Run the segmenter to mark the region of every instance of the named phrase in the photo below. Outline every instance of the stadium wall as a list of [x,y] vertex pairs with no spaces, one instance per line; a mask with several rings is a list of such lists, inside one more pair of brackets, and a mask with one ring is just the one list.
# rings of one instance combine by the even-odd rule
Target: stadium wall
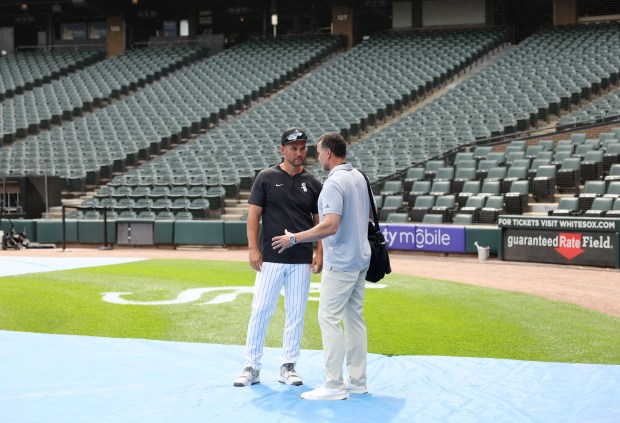
[[[594,219],[513,216],[504,215],[499,226],[422,225],[416,224],[381,224],[389,248],[393,250],[453,254],[477,254],[479,248],[488,248],[490,253],[503,260],[620,268],[620,219]],[[181,221],[111,220],[105,222],[105,233],[103,220],[80,220],[20,219],[11,221],[4,219],[0,224],[0,229],[7,235],[12,225],[17,232],[26,234],[33,247],[73,244],[94,245],[131,245],[139,247],[158,246],[247,246],[246,222],[217,220],[197,221]],[[135,226],[132,239],[132,230],[127,231],[127,225]]]

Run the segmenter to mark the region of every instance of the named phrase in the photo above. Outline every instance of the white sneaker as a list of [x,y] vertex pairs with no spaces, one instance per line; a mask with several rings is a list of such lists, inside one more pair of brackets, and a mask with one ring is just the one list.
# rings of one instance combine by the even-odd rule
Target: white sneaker
[[248,386],[260,383],[259,371],[254,369],[251,367],[246,367],[243,371],[234,381],[233,385],[236,387],[241,387]]
[[344,400],[348,399],[348,392],[343,389],[330,389],[322,386],[311,391],[305,392],[301,394],[301,398],[309,400]]
[[294,368],[294,363],[285,363],[280,367],[280,371],[279,382],[284,383],[288,385],[292,385],[297,386],[303,385],[303,381],[301,377],[297,373]]
[[347,391],[347,392],[355,394],[364,394],[368,393],[368,389],[367,386],[360,385],[356,385],[349,382],[345,382],[345,387]]

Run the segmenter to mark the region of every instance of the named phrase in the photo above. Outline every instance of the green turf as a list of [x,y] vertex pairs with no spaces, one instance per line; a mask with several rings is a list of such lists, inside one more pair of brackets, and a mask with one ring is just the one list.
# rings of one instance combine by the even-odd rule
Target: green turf
[[[385,281],[387,289],[367,289],[364,313],[368,327],[370,352],[393,355],[432,355],[486,357],[544,361],[620,364],[620,319],[568,304],[526,295],[442,281],[391,274]],[[255,274],[246,263],[185,260],[151,260],[126,264],[0,278],[0,329],[32,332],[139,338],[243,345],[252,295],[242,293],[233,302],[204,306],[215,294],[204,294],[199,301],[184,304],[152,306],[111,304],[102,301],[102,292],[135,292],[123,298],[141,301],[172,300],[185,289],[221,286],[252,286]],[[303,348],[321,349],[320,333],[316,319],[318,302],[310,301],[307,309]],[[270,324],[267,346],[280,347],[284,315],[281,303]],[[313,276],[313,281],[319,281],[319,276]]]

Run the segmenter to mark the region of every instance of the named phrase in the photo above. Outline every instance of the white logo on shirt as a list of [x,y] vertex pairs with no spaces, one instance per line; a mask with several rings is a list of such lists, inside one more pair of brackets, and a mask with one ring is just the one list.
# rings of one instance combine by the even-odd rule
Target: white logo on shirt
[[308,190],[306,186],[306,183],[305,182],[301,184],[301,188],[304,192],[308,192]]
[[276,184],[276,187],[279,187],[285,185],[283,184]]

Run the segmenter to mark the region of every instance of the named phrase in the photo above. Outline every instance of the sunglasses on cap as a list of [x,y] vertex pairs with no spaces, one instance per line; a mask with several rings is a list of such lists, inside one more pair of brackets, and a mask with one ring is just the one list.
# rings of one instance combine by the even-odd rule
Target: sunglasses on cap
[[307,139],[307,135],[299,130],[297,128],[296,130],[287,136],[285,141],[284,144],[287,144],[298,140],[302,140],[306,141]]

